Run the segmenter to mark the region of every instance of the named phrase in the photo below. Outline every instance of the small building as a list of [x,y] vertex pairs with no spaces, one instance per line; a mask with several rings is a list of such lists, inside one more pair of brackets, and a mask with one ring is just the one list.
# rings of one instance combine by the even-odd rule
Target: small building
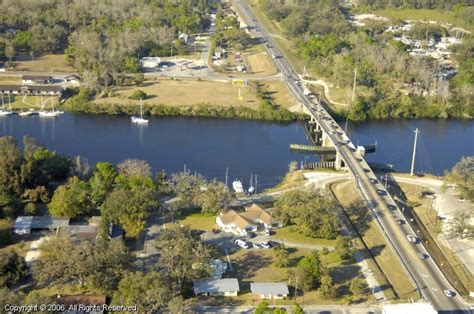
[[262,299],[281,299],[287,297],[289,293],[289,290],[287,284],[283,282],[277,283],[251,283],[251,288],[252,294],[257,296]]
[[57,304],[64,305],[67,310],[59,313],[76,314],[101,314],[105,312],[102,310],[107,303],[106,296],[104,295],[85,295],[63,296],[58,296],[56,300]]
[[22,78],[22,84],[25,85],[43,85],[52,84],[53,82],[53,80],[52,76],[38,75],[23,75]]
[[64,78],[64,81],[69,84],[78,85],[80,84],[80,77],[74,74],[73,75],[69,75]]
[[15,220],[14,231],[17,234],[29,234],[33,231],[46,231],[44,230],[52,231],[56,230],[61,227],[69,226],[69,218],[56,218],[49,216],[20,216]]
[[238,280],[235,278],[226,278],[224,279],[216,279],[218,280],[210,279],[204,279],[194,280],[193,284],[194,286],[194,292],[196,295],[215,296],[237,296],[240,289]]
[[257,204],[254,203],[249,206],[245,207],[245,212],[240,215],[250,220],[255,223],[261,224],[267,229],[275,228],[277,227],[281,227],[282,223],[278,220],[273,217],[272,213],[277,210],[275,208],[265,209]]
[[157,57],[144,57],[140,59],[140,64],[142,68],[142,69],[149,70],[157,70],[161,62],[161,58]]
[[186,44],[188,44],[189,39],[189,35],[185,33],[181,33],[178,38],[184,42]]
[[89,241],[93,241],[97,239],[99,234],[99,227],[97,226],[85,225],[69,225],[64,227],[60,227],[60,232],[63,232],[69,235],[69,236],[72,240],[81,241],[87,240]]
[[252,221],[248,219],[243,217],[234,210],[230,210],[224,214],[221,214],[216,217],[216,224],[220,227],[226,232],[230,232],[239,235],[245,236],[252,232],[257,231],[257,225],[252,222]]

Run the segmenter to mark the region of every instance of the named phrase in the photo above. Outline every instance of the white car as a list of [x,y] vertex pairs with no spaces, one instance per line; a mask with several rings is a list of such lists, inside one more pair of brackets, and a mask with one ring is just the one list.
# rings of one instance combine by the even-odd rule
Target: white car
[[444,290],[445,295],[448,297],[454,297],[454,293],[452,291],[448,290]]
[[270,248],[270,244],[266,241],[263,241],[259,243],[260,246],[265,249],[269,249]]
[[234,242],[236,245],[242,248],[247,249],[249,248],[249,245],[244,241],[240,239],[236,239]]

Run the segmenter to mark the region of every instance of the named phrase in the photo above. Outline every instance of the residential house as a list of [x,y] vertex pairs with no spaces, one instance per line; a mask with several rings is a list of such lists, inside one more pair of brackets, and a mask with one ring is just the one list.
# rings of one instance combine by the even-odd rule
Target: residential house
[[261,283],[250,283],[252,294],[259,297],[261,299],[281,299],[287,297],[289,293],[289,290],[287,284],[283,282],[275,283],[270,283],[265,282]]
[[253,223],[253,221],[240,215],[240,214],[233,210],[229,210],[226,213],[218,215],[216,218],[216,224],[220,227],[226,232],[230,232],[235,234],[244,236],[249,234],[249,233],[257,231],[257,225]]
[[52,84],[53,82],[53,80],[52,76],[40,75],[23,75],[22,78],[22,84],[25,85],[41,85]]
[[99,227],[97,226],[85,225],[67,225],[69,226],[60,227],[60,232],[63,232],[69,235],[70,238],[77,241],[82,241],[86,240],[93,241],[97,239],[99,234]]
[[283,225],[280,221],[273,217],[273,213],[277,210],[274,208],[265,209],[257,204],[253,203],[252,205],[245,207],[245,211],[240,215],[250,220],[255,223],[262,224],[265,229],[270,229],[280,227]]
[[184,42],[186,44],[188,44],[189,39],[189,35],[185,33],[181,33],[178,38]]
[[194,292],[196,295],[217,296],[237,296],[240,289],[238,280],[235,278],[225,278],[223,279],[216,279],[218,280],[210,279],[204,279],[194,280],[193,284],[194,286]]
[[56,230],[61,227],[69,225],[69,218],[56,218],[49,216],[19,216],[15,222],[14,229],[14,233],[19,234],[29,234],[33,231],[42,231],[47,230],[52,231]]

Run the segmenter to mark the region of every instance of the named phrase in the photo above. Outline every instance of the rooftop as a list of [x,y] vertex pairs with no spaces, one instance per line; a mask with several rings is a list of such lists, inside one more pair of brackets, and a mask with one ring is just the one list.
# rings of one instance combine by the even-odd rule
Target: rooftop
[[22,78],[22,80],[51,80],[52,78],[51,76],[41,75],[23,75]]
[[15,229],[56,229],[60,227],[69,225],[69,218],[54,218],[50,216],[19,216],[15,222]]
[[278,282],[280,283],[251,283],[251,289],[252,293],[256,294],[269,295],[288,295],[289,293],[288,287],[286,283],[282,282]]
[[196,294],[209,293],[218,293],[233,292],[240,291],[238,280],[235,278],[227,278],[223,279],[219,279],[215,280],[209,279],[204,279],[194,280],[194,291]]
[[239,228],[244,229],[248,226],[253,224],[252,220],[249,219],[245,217],[242,217],[240,214],[233,210],[231,210],[221,215],[220,218],[222,222],[222,223],[227,224],[233,223],[234,224],[239,227]]

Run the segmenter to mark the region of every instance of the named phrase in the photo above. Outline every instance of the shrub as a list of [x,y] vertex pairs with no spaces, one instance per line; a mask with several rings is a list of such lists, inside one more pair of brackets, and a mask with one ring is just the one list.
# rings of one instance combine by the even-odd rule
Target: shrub
[[146,99],[147,95],[146,93],[141,90],[137,90],[132,93],[132,94],[129,98],[134,100],[145,99]]

